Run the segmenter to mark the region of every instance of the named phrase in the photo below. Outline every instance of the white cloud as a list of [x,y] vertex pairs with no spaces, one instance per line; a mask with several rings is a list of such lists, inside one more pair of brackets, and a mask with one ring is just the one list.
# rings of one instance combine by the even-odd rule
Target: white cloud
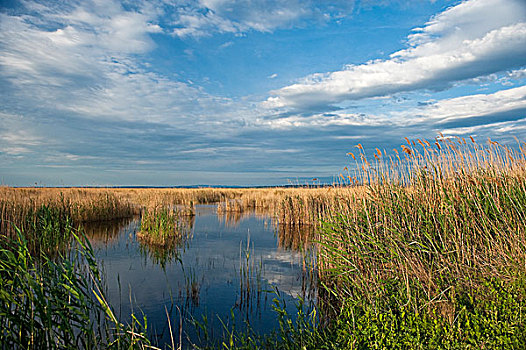
[[326,2],[291,0],[201,0],[169,3],[173,5],[173,35],[181,37],[191,36],[196,37],[210,35],[214,33],[231,33],[240,35],[249,31],[270,32],[280,28],[287,28],[300,24],[304,20],[310,19],[322,22],[343,17],[349,14],[353,10],[354,1],[345,1],[345,0]]
[[491,116],[498,114],[522,109],[526,109],[526,86],[519,87],[500,91],[490,94],[480,94],[465,96],[442,100],[423,107],[402,112],[392,113],[393,118],[397,120],[400,124],[407,123],[425,122],[444,123],[482,116],[489,116],[487,122],[491,123]]
[[509,71],[502,77],[497,80],[504,86],[509,86],[513,85],[518,82],[516,81],[525,80],[526,78],[526,68],[522,68],[524,69],[520,69]]
[[[176,81],[149,71],[147,65],[141,62],[142,55],[155,47],[150,35],[162,30],[157,23],[158,13],[147,6],[134,11],[126,10],[116,2],[86,1],[70,7],[56,7],[40,5],[30,2],[24,3],[32,11],[39,10],[37,15],[16,15],[0,14],[0,81],[4,87],[9,85],[3,107],[19,109],[21,105],[38,107],[39,113],[60,111],[91,119],[160,122],[180,127],[184,129],[193,128],[203,131],[203,127],[214,127],[214,123],[226,117],[228,112],[237,108],[230,99],[217,97],[208,94],[201,89],[185,82]],[[240,112],[245,109],[239,105]]]
[[233,45],[234,43],[232,41],[228,41],[224,43],[219,46],[220,49],[224,49],[229,47]]
[[272,108],[286,107],[307,108],[338,103],[342,101],[389,95],[394,93],[419,89],[440,89],[450,87],[452,83],[519,67],[526,65],[526,4],[518,0],[468,0],[435,16],[422,28],[417,28],[408,38],[408,48],[392,54],[390,59],[371,61],[365,64],[347,66],[344,70],[327,73],[319,73],[308,76],[296,83],[273,92],[274,96],[265,101],[264,106]]
[[440,128],[441,124],[456,122],[477,117],[488,117],[482,124],[492,124],[494,116],[503,113],[512,113],[517,110],[517,117],[522,117],[526,108],[526,85],[504,90],[489,94],[480,94],[464,96],[434,101],[416,108],[405,109],[401,111],[382,112],[367,115],[341,111],[330,113],[317,113],[309,116],[293,115],[281,118],[268,119],[264,118],[256,120],[256,125],[273,129],[313,128],[333,126],[378,127],[394,126],[400,128],[424,124],[428,127],[435,127]]
[[523,134],[526,129],[526,118],[515,121],[511,121],[492,123],[467,127],[451,128],[445,129],[441,129],[441,133],[445,135],[453,135],[457,136],[466,135],[477,136],[478,133],[487,133],[492,134],[497,137],[501,136],[495,134],[503,134],[513,132],[517,132]]
[[367,116],[362,114],[346,113],[332,113],[330,114],[315,114],[308,116],[294,115],[286,117],[274,119],[268,119],[264,118],[255,120],[257,121],[253,124],[259,127],[267,127],[271,129],[282,129],[303,128],[307,127],[310,128],[336,126],[382,126],[385,122],[385,117]]

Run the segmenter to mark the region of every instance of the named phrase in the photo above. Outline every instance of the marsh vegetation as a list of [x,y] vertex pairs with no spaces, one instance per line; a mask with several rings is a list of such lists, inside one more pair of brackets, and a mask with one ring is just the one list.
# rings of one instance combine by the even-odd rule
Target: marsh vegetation
[[[481,146],[470,139],[439,137],[431,143],[426,140],[407,140],[400,148],[389,153],[378,148],[368,154],[360,144],[349,153],[350,165],[344,169],[336,185],[295,188],[218,189],[74,189],[0,188],[2,248],[2,340],[25,348],[39,344],[71,344],[75,341],[84,341],[87,347],[103,347],[118,344],[119,335],[129,337],[122,341],[142,346],[147,340],[140,321],[134,316],[128,324],[121,323],[104,300],[91,248],[77,231],[87,223],[120,218],[141,218],[137,238],[146,254],[157,254],[157,263],[164,268],[179,258],[179,251],[191,237],[199,205],[213,205],[224,227],[234,227],[251,215],[270,218],[270,225],[276,232],[278,245],[284,250],[310,250],[301,263],[306,277],[317,286],[314,305],[303,305],[298,298],[299,308],[294,317],[276,297],[275,310],[279,325],[274,332],[260,334],[252,327],[237,329],[226,324],[222,336],[207,340],[199,346],[231,348],[431,348],[463,348],[474,346],[485,348],[523,348],[526,343],[526,328],[524,323],[526,262],[526,152],[523,142],[510,149],[493,141]],[[259,284],[265,267],[254,259],[248,236],[239,247],[239,300],[260,300],[265,287]],[[187,268],[187,295],[197,301],[202,287],[194,269]],[[26,271],[36,284],[28,286],[22,284],[16,269]],[[49,291],[38,291],[42,274],[52,276]],[[29,322],[42,303],[50,303],[35,319],[38,325]],[[74,301],[71,309],[60,303],[65,299]],[[198,327],[206,334],[206,322],[197,322]],[[89,264],[80,264],[71,259],[78,256]],[[101,315],[96,323],[92,314]],[[104,319],[110,326],[99,326]],[[14,302],[22,294],[26,299]],[[43,323],[47,319],[57,323]]]

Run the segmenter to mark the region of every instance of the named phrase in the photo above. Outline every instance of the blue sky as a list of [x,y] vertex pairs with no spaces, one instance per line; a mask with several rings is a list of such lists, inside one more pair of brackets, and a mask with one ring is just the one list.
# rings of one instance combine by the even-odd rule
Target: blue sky
[[367,149],[400,147],[404,137],[432,139],[439,134],[474,137],[482,143],[489,137],[504,143],[514,143],[513,136],[526,141],[526,2],[522,0],[400,1],[199,0],[105,1],[7,1],[0,3],[0,182],[9,185],[199,185],[273,185],[301,182],[314,177],[330,179],[350,162],[346,154],[359,142]]

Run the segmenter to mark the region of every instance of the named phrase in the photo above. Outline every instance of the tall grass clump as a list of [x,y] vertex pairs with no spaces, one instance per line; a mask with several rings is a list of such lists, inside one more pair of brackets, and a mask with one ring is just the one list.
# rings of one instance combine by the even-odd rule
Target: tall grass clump
[[104,348],[115,349],[127,348],[143,349],[150,346],[150,342],[145,336],[146,330],[138,319],[133,316],[133,323],[129,325],[121,324],[115,317],[104,296],[100,274],[88,241],[74,233],[74,248],[71,253],[49,256],[42,250],[37,257],[32,253],[30,245],[23,232],[17,229],[17,235],[15,239],[3,238],[0,248],[0,343],[4,349],[98,349]]
[[148,257],[154,264],[160,265],[163,269],[170,263],[176,261],[180,261],[180,248],[187,242],[195,222],[195,216],[191,215],[186,215],[184,211],[182,212],[177,211],[177,213],[163,214],[155,218],[150,211],[147,224],[141,224],[141,230],[137,233],[137,237],[140,243],[140,248],[141,254]]
[[140,230],[137,234],[138,239],[150,245],[161,247],[175,247],[187,234],[188,227],[187,226],[182,219],[182,217],[176,209],[172,209],[165,207],[159,208],[146,210],[143,214],[141,220]]
[[0,239],[13,239],[19,236],[18,229],[23,232],[30,253],[36,256],[42,254],[49,256],[65,253],[69,249],[70,244],[73,239],[74,225],[66,205],[63,203],[60,205],[47,205],[43,204],[39,206],[21,207],[16,208],[22,211],[24,216],[11,216],[12,221],[10,220],[0,225]]
[[323,340],[347,348],[373,347],[378,348],[451,348],[475,346],[486,348],[523,348],[526,344],[526,325],[524,319],[526,300],[526,165],[523,149],[515,151],[492,142],[486,147],[466,143],[463,139],[451,140],[439,138],[434,148],[427,142],[419,140],[420,150],[414,142],[402,147],[403,159],[397,154],[398,161],[383,160],[380,150],[375,155],[376,162],[369,163],[362,152],[362,173],[357,176],[366,185],[367,195],[354,199],[354,204],[324,220],[320,233],[319,264],[329,327],[319,334]]
[[42,205],[42,206],[28,212],[21,227],[25,234],[25,238],[29,249],[32,254],[43,254],[47,256],[55,255],[58,253],[65,253],[70,246],[73,236],[74,231],[72,219],[65,211],[58,207],[53,207]]

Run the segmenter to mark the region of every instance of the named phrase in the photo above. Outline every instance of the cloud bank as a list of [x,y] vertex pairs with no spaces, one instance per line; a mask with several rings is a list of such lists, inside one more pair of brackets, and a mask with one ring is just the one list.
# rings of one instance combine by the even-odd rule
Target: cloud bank
[[146,3],[135,9],[127,9],[119,3],[112,1],[84,1],[63,7],[26,2],[23,13],[0,13],[0,88],[3,93],[3,103],[0,108],[6,112],[16,111],[23,106],[35,106],[33,110],[25,114],[32,117],[51,118],[57,114],[68,114],[71,119],[84,118],[96,121],[105,120],[163,123],[190,131],[201,131],[227,119],[232,120],[231,111],[235,110],[249,114],[249,110],[230,99],[208,94],[200,87],[189,82],[157,73],[149,66],[147,54],[157,46],[150,35],[164,32],[160,25],[160,10]]
[[374,60],[361,65],[351,65],[340,71],[313,74],[302,79],[298,82],[275,91],[263,105],[272,108],[288,107],[303,109],[336,104],[345,101],[390,95],[396,93],[421,89],[438,90],[450,87],[457,82],[516,68],[526,65],[526,3],[519,0],[468,0],[448,9],[432,18],[423,28],[414,28],[414,33],[407,37],[408,48],[394,53],[386,60]]
[[526,85],[520,87],[502,90],[489,94],[478,94],[445,99],[427,103],[415,108],[411,108],[400,111],[391,111],[386,113],[370,114],[342,112],[318,113],[307,116],[295,114],[279,118],[266,118],[258,119],[256,123],[263,127],[274,129],[286,129],[326,127],[331,126],[354,126],[383,127],[388,126],[400,128],[421,125],[431,126],[440,129],[446,124],[457,123],[476,118],[481,123],[491,123],[495,115],[499,115],[503,113],[509,113],[511,118],[526,117]]

